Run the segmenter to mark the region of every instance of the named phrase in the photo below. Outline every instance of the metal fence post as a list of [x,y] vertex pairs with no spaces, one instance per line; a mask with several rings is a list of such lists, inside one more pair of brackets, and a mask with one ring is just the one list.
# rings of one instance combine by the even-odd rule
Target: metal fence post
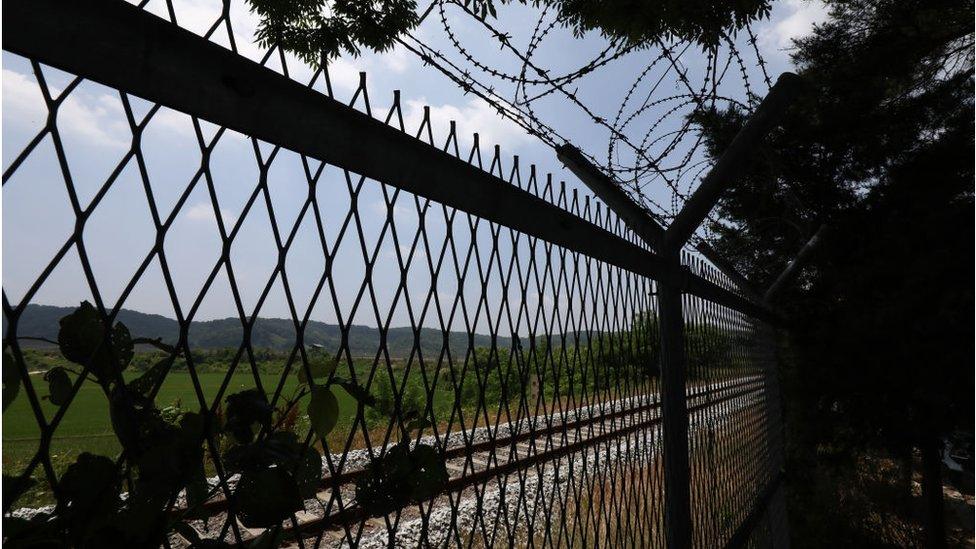
[[692,546],[692,530],[687,397],[686,388],[687,361],[685,357],[681,281],[685,279],[680,266],[680,250],[685,245],[723,193],[735,180],[753,149],[779,121],[800,84],[797,75],[784,72],[750,118],[731,142],[667,229],[659,253],[666,263],[672,266],[673,276],[661,281],[658,299],[660,314],[662,346],[662,404],[664,439],[666,542],[670,549],[686,548]]
[[[661,387],[665,489],[665,535],[668,548],[690,548],[692,537],[692,528],[690,498],[690,471],[688,445],[688,415],[686,393],[686,373],[687,368],[685,352],[681,276],[677,276],[658,282],[658,298],[661,346]],[[669,250],[665,257],[674,267],[677,272],[680,268],[680,250]]]
[[[692,531],[689,443],[689,419],[686,388],[687,368],[685,348],[682,297],[694,277],[681,266],[681,251],[722,194],[734,181],[752,150],[779,121],[799,83],[799,77],[785,72],[733,140],[666,230],[629,197],[608,177],[604,175],[574,147],[565,145],[557,149],[559,159],[616,212],[632,231],[657,250],[665,275],[658,279],[658,308],[661,344],[661,386],[664,474],[665,536],[668,549],[684,549],[692,546]],[[755,300],[754,292],[746,285],[742,290]],[[728,263],[722,262],[726,268],[734,271]]]

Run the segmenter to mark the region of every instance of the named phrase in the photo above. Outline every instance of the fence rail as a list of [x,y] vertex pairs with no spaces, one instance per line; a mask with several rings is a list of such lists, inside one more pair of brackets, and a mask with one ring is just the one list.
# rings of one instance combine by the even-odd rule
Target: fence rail
[[[525,179],[516,159],[506,180],[497,146],[488,171],[482,168],[477,137],[465,162],[453,127],[444,147],[436,147],[427,114],[415,136],[406,133],[398,93],[385,120],[374,118],[363,76],[353,99],[365,113],[332,98],[327,69],[303,84],[289,77],[284,53],[271,48],[259,64],[238,54],[228,1],[203,37],[179,27],[169,2],[170,22],[120,0],[12,1],[3,4],[5,60],[29,70],[45,120],[17,154],[4,156],[4,208],[44,220],[65,209],[74,221],[54,247],[20,245],[39,236],[14,223],[5,227],[5,261],[41,265],[19,286],[3,281],[5,416],[35,425],[36,443],[16,462],[5,439],[4,475],[16,482],[18,497],[4,499],[7,541],[49,536],[79,544],[106,537],[182,548],[209,538],[240,546],[258,541],[304,546],[781,546],[785,544],[779,399],[774,363],[775,313],[698,255],[660,247],[668,235],[608,194],[613,209],[537,178],[534,165]],[[93,84],[119,102],[125,143],[113,168],[87,191],[80,186],[90,145],[71,140],[66,114]],[[124,415],[143,416],[177,444],[198,417],[201,437],[181,447],[194,471],[151,461],[160,448],[125,429]],[[114,451],[113,496],[89,507],[75,489],[83,451],[105,454]],[[118,448],[63,447],[72,414],[96,399],[102,408],[85,409],[119,439]],[[113,286],[98,251],[119,233],[144,239],[132,276]],[[228,362],[217,372],[207,370],[214,323],[196,319],[218,292],[232,318]],[[179,142],[198,152],[199,165],[180,183],[149,168]],[[172,331],[162,334],[129,310],[147,301],[139,292],[160,295],[173,312]],[[238,178],[230,191],[214,182],[231,167],[216,158],[228,148],[257,167],[252,180]],[[147,138],[167,108],[193,130],[162,145]],[[73,292],[94,305],[43,318],[43,298]],[[299,497],[282,516],[274,501],[284,492],[263,483],[270,476],[283,476]],[[67,344],[80,320],[98,341],[84,357]],[[178,382],[189,387],[177,416],[166,416],[161,399]],[[190,197],[201,197],[211,224],[181,239],[180,229],[201,218]],[[212,263],[180,264],[181,251],[205,247],[211,241]],[[144,201],[149,222],[125,215],[115,197]],[[140,504],[161,512],[165,520],[133,521]],[[241,194],[239,213],[226,214],[229,193]],[[231,49],[214,43],[214,33],[226,28]],[[18,386],[19,402],[7,403],[7,384]],[[271,175],[289,160],[295,167],[278,180]],[[271,363],[261,358],[265,345],[278,346]],[[158,181],[175,186],[168,206]],[[54,181],[64,188],[36,201]],[[49,66],[69,73],[58,85]],[[138,371],[142,355],[159,362]],[[277,57],[284,75],[264,66]],[[91,227],[108,218],[109,234]],[[153,102],[137,115],[136,100]],[[288,316],[272,331],[269,318]],[[43,381],[29,372],[46,368]]]

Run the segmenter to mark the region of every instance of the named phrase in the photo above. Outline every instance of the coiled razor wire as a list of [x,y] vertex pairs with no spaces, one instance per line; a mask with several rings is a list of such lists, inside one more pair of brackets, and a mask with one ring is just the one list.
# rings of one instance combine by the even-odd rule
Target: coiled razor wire
[[[634,199],[664,224],[674,217],[710,166],[704,153],[702,133],[692,120],[695,113],[731,107],[750,111],[762,96],[753,81],[760,78],[767,91],[772,85],[753,30],[747,26],[741,36],[725,34],[717,46],[703,48],[690,41],[656,41],[651,44],[631,44],[619,39],[608,39],[605,46],[571,70],[557,71],[539,60],[544,43],[566,31],[551,5],[542,5],[528,40],[517,40],[499,21],[480,18],[458,0],[434,0],[424,15],[425,20],[432,12],[452,51],[444,52],[412,33],[400,41],[409,50],[467,91],[487,101],[498,113],[553,148],[566,142],[579,146],[590,160],[619,183]],[[577,94],[578,86],[609,66],[651,53],[628,87],[619,89],[623,95],[616,112],[607,117]],[[580,116],[608,135],[605,155],[601,158],[561,131],[537,109],[543,100],[557,97],[580,112]],[[472,21],[507,53],[515,57],[519,70],[501,68],[502,59],[477,55],[468,44],[484,40],[484,34],[456,30],[458,23]],[[662,191],[671,197],[667,206],[651,195],[661,196]],[[602,79],[606,98],[616,91]],[[689,58],[704,67],[698,70],[687,67]],[[736,43],[740,38],[748,45],[745,49]],[[504,86],[512,89],[507,93],[501,91]]]

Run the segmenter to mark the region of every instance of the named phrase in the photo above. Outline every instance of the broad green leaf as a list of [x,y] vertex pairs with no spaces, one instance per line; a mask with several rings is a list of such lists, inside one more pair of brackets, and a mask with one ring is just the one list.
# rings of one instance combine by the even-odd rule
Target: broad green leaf
[[[204,419],[200,413],[188,412],[181,417],[177,437],[177,448],[182,457],[183,467],[182,476],[185,480],[187,507],[191,509],[206,501],[209,494],[209,486],[207,482],[204,461],[204,454],[202,448],[206,431]],[[203,510],[197,510],[204,514]]]
[[60,319],[60,328],[58,336],[59,347],[63,356],[70,361],[80,364],[85,364],[95,353],[100,346],[104,335],[103,325],[95,308],[85,300],[76,310]]
[[313,387],[310,401],[307,408],[308,416],[313,429],[319,437],[324,438],[330,433],[337,423],[339,411],[338,401],[329,387]]
[[3,353],[2,362],[2,388],[2,409],[4,412],[15,399],[19,392],[21,380],[15,361],[12,355],[8,353]]
[[196,508],[205,502],[209,494],[209,485],[207,482],[203,460],[199,460],[199,465],[195,467],[186,485],[186,494],[188,513],[188,518],[205,518],[209,515],[205,510]]
[[371,394],[366,389],[354,382],[342,379],[334,381],[339,384],[354,398],[360,403],[365,406],[375,407],[376,402],[375,397]]
[[303,501],[298,487],[293,476],[282,467],[273,467],[249,471],[242,474],[235,493],[238,503],[241,522],[248,528],[269,527],[278,525],[289,517],[292,512],[303,508]]
[[419,443],[411,453],[411,460],[412,470],[409,479],[411,486],[411,498],[413,502],[419,502],[427,500],[439,493],[450,479],[445,464],[444,457],[437,452],[433,447]]
[[119,500],[120,478],[117,473],[114,461],[107,457],[84,452],[78,456],[75,462],[69,466],[61,477],[59,484],[59,497],[58,514],[64,513],[63,504],[70,504],[70,510],[78,519],[93,520],[105,519],[116,510]]
[[261,390],[254,388],[230,395],[226,398],[227,406],[224,430],[229,433],[241,444],[250,444],[261,429],[270,425],[273,411]]
[[301,455],[300,461],[297,465],[295,476],[302,497],[309,499],[314,498],[319,489],[319,484],[322,477],[322,459],[317,449],[310,446]]
[[120,385],[114,387],[109,397],[109,414],[112,427],[120,443],[132,457],[139,457],[146,451],[148,446],[158,443],[156,439],[165,428],[165,423],[159,415],[151,400]]
[[409,503],[417,503],[428,500],[441,492],[449,479],[443,455],[430,445],[418,444],[410,451],[408,442],[405,438],[401,443],[393,447],[381,458],[375,459],[367,466],[366,471],[356,482],[356,497],[368,514],[375,516],[386,514]]
[[48,371],[44,376],[44,380],[48,383],[49,393],[49,399],[51,403],[60,406],[66,403],[70,397],[72,385],[71,381],[65,369],[61,367],[55,367]]
[[54,518],[52,513],[46,512],[39,512],[28,519],[6,516],[2,518],[3,541],[5,547],[55,548],[63,546],[63,533],[60,528],[61,524]]
[[364,474],[357,478],[355,484],[356,501],[360,503],[369,516],[380,516],[393,511],[409,502],[411,489],[407,479],[411,472],[409,443],[405,440],[390,449],[383,455],[372,460],[368,465]]
[[174,358],[170,356],[161,360],[147,370],[139,377],[127,384],[129,389],[144,396],[149,396],[153,388],[158,385],[174,361]]
[[137,487],[136,492],[130,492],[120,513],[112,517],[112,526],[107,530],[105,540],[98,546],[119,546],[111,531],[116,529],[121,532],[128,545],[136,545],[137,540],[141,546],[155,545],[146,542],[160,534],[161,520],[170,499],[169,494],[162,491],[148,493],[141,491],[141,487]]
[[323,357],[315,357],[309,360],[307,371],[304,365],[299,365],[297,372],[298,378],[300,383],[309,384],[308,371],[311,371],[311,379],[321,379],[326,378],[336,370],[337,363],[334,359]]
[[426,428],[431,426],[432,424],[427,418],[418,417],[411,420],[406,424],[405,429],[409,432]]
[[58,336],[59,347],[63,356],[70,361],[89,367],[92,372],[101,382],[106,383],[112,379],[128,366],[134,351],[131,337],[125,325],[119,322],[110,330],[110,338],[106,338],[105,327],[97,311],[89,302],[85,301],[72,313],[60,319],[60,328]]

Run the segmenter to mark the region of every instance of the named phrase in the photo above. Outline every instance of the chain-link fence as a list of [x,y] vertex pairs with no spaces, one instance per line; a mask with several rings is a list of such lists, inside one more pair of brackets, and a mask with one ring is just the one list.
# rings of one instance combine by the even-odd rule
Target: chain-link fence
[[[416,127],[407,127],[399,94],[382,113],[371,103],[363,75],[348,108],[334,101],[329,71],[299,67],[277,48],[258,54],[253,65],[241,57],[254,50],[234,29],[236,4],[225,2],[208,28],[183,33],[173,4],[156,6],[168,24],[121,2],[98,0],[65,6],[50,1],[5,8],[6,24],[25,29],[5,42],[4,133],[4,534],[9,544],[56,543],[81,546],[298,546],[664,546],[667,527],[664,460],[658,279],[667,275],[651,249],[602,204],[480,146],[476,136],[465,151],[452,123],[449,135],[435,135],[427,110]],[[785,539],[780,483],[781,444],[772,329],[724,275],[692,254],[684,255],[683,302],[687,375],[680,399],[686,404],[691,524],[695,546],[780,545]],[[13,118],[35,125],[18,144],[6,124]],[[311,134],[320,108],[337,123]]]

